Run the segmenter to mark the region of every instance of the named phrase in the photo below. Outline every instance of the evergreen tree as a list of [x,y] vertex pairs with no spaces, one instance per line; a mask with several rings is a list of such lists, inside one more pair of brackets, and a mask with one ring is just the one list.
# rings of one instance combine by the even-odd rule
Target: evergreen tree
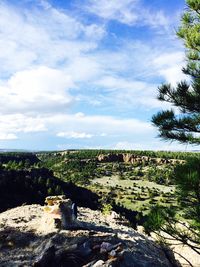
[[[187,5],[187,9],[182,17],[181,24],[177,32],[178,37],[183,40],[186,50],[186,55],[187,65],[181,70],[190,77],[189,82],[185,81],[179,82],[175,88],[169,84],[165,84],[159,87],[158,99],[169,103],[178,108],[180,114],[176,114],[173,109],[160,112],[153,116],[152,121],[158,128],[161,137],[166,140],[176,140],[181,143],[200,144],[200,0],[186,0]],[[174,174],[174,180],[175,180],[179,206],[176,208],[165,208],[162,206],[157,206],[152,208],[145,226],[149,232],[154,231],[159,235],[159,231],[166,232],[177,240],[187,245],[200,255],[200,252],[200,190],[200,163],[198,158],[189,160],[186,163],[176,167]]]
[[168,84],[164,84],[158,88],[159,91],[158,96],[159,101],[164,101],[170,103],[179,109],[180,113],[177,115],[173,109],[160,112],[153,116],[152,121],[154,125],[158,127],[160,135],[163,139],[177,140],[181,143],[200,144],[200,68],[200,0],[186,0],[187,6],[187,11],[182,15],[181,25],[177,32],[178,37],[183,39],[186,50],[186,56],[187,64],[181,71],[190,77],[190,82],[184,81],[179,82],[175,88]]

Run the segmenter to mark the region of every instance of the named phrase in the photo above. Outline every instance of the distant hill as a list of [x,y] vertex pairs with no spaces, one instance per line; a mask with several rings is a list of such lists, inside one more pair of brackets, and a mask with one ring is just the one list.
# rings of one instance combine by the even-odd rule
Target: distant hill
[[6,149],[0,149],[0,153],[2,153],[6,152],[4,153],[9,152],[20,152],[18,153],[23,152],[33,152],[31,150],[19,149],[8,149],[4,148]]

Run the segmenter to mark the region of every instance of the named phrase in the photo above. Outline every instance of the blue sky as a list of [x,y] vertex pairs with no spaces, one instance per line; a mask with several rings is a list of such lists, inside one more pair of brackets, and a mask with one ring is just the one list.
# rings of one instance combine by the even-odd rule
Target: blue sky
[[184,48],[182,42],[175,36],[175,31],[178,26],[185,4],[183,0],[122,0],[42,0],[28,1],[5,0],[0,2],[0,135],[0,148],[7,148],[41,150],[57,150],[77,148],[93,148],[174,150],[178,149],[185,150],[186,146],[162,141],[157,138],[157,130],[151,125],[151,118],[156,112],[169,106],[156,100],[157,87],[164,82],[175,84],[185,78],[180,70],[184,63]]

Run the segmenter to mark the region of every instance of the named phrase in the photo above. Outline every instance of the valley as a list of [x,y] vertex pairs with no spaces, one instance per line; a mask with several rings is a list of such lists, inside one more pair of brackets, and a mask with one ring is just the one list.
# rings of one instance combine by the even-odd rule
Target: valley
[[[153,206],[158,205],[166,207],[178,207],[175,184],[173,177],[173,173],[175,166],[183,164],[187,158],[194,157],[200,158],[200,153],[168,152],[142,151],[71,150],[65,151],[40,152],[36,153],[10,152],[0,154],[1,166],[1,174],[0,183],[2,192],[0,202],[2,203],[6,201],[5,209],[10,208],[25,202],[30,204],[35,203],[41,203],[47,195],[66,194],[80,205],[103,209],[113,209],[125,215],[135,225],[137,221],[136,217],[141,219],[148,215],[149,211]],[[13,194],[18,201],[14,201],[9,195],[9,191]],[[10,188],[6,194],[5,188]]]

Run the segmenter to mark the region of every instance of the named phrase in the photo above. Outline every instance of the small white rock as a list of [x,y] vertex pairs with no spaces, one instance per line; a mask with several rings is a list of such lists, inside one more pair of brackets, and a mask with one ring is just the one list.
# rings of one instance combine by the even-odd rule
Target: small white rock
[[103,260],[99,260],[91,267],[102,267],[105,262]]

